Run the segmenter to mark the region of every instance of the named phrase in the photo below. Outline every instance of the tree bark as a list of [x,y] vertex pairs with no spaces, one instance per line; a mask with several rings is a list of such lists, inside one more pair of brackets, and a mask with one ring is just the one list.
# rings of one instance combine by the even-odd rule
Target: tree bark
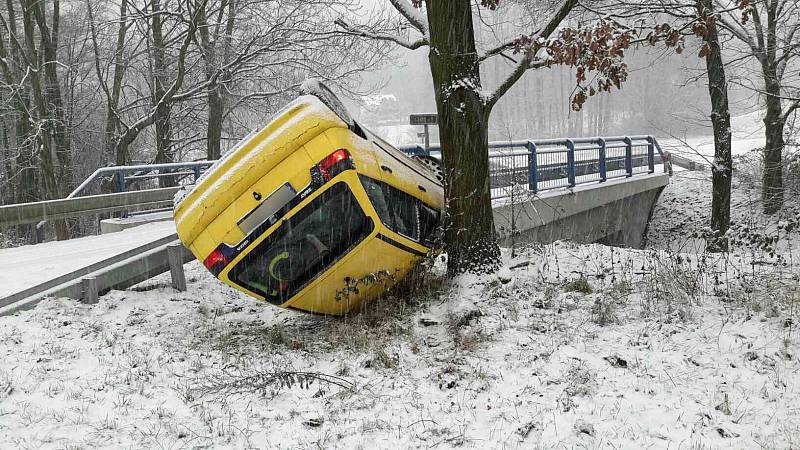
[[[114,73],[107,113],[106,126],[106,145],[109,152],[113,151],[115,139],[120,127],[119,120],[116,110],[119,104],[123,79],[125,70],[124,57],[124,49],[126,38],[127,26],[127,0],[122,0],[120,7],[120,22],[115,50],[115,56]],[[115,154],[115,161],[117,165],[125,165],[129,162],[130,158],[125,147],[124,151]]]
[[[153,88],[152,99],[156,114],[155,122],[156,155],[154,160],[156,164],[173,162],[173,156],[171,150],[172,129],[171,124],[171,102],[164,101],[168,82],[165,43],[163,33],[162,10],[159,0],[152,0],[153,11],[152,22],[152,41],[153,45],[152,52]],[[160,177],[158,186],[163,187],[173,186],[175,182],[171,177]]]
[[451,276],[465,272],[489,272],[499,267],[500,253],[496,238],[490,196],[488,146],[488,110],[480,94],[481,82],[475,43],[470,0],[426,0],[427,14],[430,27],[430,44],[429,59],[436,99],[445,178],[445,198],[447,214],[445,222],[445,243],[448,253],[448,272]]
[[[99,80],[105,87],[107,104],[105,134],[105,146],[107,155],[114,158],[115,163],[119,166],[126,165],[130,159],[127,146],[117,148],[116,143],[120,129],[120,120],[117,112],[125,70],[124,57],[124,50],[128,25],[127,16],[128,0],[122,0],[120,4],[120,18],[114,54],[114,70],[112,84],[109,90],[105,80]],[[99,67],[99,55],[95,54],[98,74],[98,79],[102,75]],[[91,10],[87,0],[87,9]],[[95,51],[97,54],[97,48],[95,44]],[[93,38],[95,38],[93,29]]]
[[[707,69],[708,87],[711,103],[711,121],[714,134],[715,148],[714,164],[712,166],[712,201],[711,228],[715,234],[715,238],[709,241],[707,246],[710,251],[727,251],[727,242],[724,236],[728,229],[730,224],[731,181],[733,164],[731,146],[731,126],[726,77],[718,33],[716,26],[709,26],[704,39],[710,50],[705,59]],[[714,13],[712,0],[697,0],[698,17],[710,17]]]
[[50,127],[57,164],[56,175],[58,186],[58,198],[61,194],[61,188],[71,184],[72,156],[62,93],[57,71],[58,58],[57,51],[60,26],[60,0],[53,0],[53,6],[52,27],[47,23],[43,1],[32,2],[28,4],[33,10],[34,17],[40,33],[42,63],[44,70],[43,96],[47,103],[46,115],[50,118]]
[[[221,5],[213,37],[209,32],[209,26],[205,10],[200,16],[200,22],[198,30],[206,64],[205,70],[206,80],[209,84],[207,91],[208,122],[206,139],[207,143],[207,160],[219,159],[221,155],[221,142],[225,104],[221,85],[225,80],[225,76],[214,78],[219,67],[227,63],[229,54],[231,38],[235,21],[235,0],[223,0]],[[220,23],[227,6],[227,18],[225,28],[225,35],[222,41],[222,49],[220,49]],[[220,61],[220,52],[222,56]]]
[[765,76],[767,82],[766,113],[764,120],[766,138],[763,159],[762,196],[764,214],[772,214],[780,210],[783,204],[783,164],[782,157],[784,145],[784,126],[785,122],[782,116],[781,91],[779,84],[767,66]]
[[783,165],[782,156],[784,145],[784,139],[783,134],[785,119],[782,114],[781,89],[781,78],[778,73],[777,60],[777,23],[779,19],[777,9],[779,1],[775,0],[766,3],[767,22],[764,52],[759,57],[765,82],[766,97],[765,134],[764,165],[762,185],[762,193],[763,209],[765,214],[773,214],[783,207]]
[[[35,41],[34,18],[40,5],[36,0],[22,0],[23,26],[27,51],[27,60],[37,67],[31,67],[30,82],[37,116],[33,119],[38,122],[34,141],[39,143],[39,153],[40,169],[47,199],[55,199],[61,197],[60,181],[56,166],[59,160],[59,145],[64,145],[59,139],[59,131],[53,123],[59,121],[58,110],[50,107],[52,100],[43,87],[41,76],[43,71],[47,77],[47,69],[42,70],[42,56],[36,46]],[[69,238],[69,231],[65,220],[55,220],[54,224],[57,240],[64,240]],[[40,24],[40,39],[45,40],[43,36],[47,28],[42,29]],[[48,60],[46,54],[44,60]]]

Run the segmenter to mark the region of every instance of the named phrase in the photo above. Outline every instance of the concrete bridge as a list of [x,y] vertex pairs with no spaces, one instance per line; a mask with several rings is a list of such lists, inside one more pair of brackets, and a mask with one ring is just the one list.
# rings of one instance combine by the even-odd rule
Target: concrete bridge
[[[669,169],[655,139],[649,136],[624,137],[506,142],[490,143],[491,186],[496,228],[503,245],[528,241],[547,243],[560,239],[641,248],[651,213],[660,193],[669,181]],[[102,235],[0,250],[0,299],[0,315],[33,306],[46,296],[63,296],[91,302],[100,294],[111,289],[123,289],[166,271],[171,271],[174,287],[185,289],[182,266],[194,257],[179,244],[168,212],[151,212],[171,202],[175,188],[131,190],[133,184],[144,180],[197,178],[212,162],[199,162],[143,166],[113,167],[98,170],[66,199],[18,205],[0,206],[0,227],[113,211],[151,211],[128,219],[120,227],[110,221],[105,228],[118,230],[144,224],[149,226]],[[119,193],[88,196],[79,195],[95,179],[110,177],[116,181]],[[427,149],[417,146],[400,148],[410,154],[437,158],[440,149],[435,145]],[[54,259],[67,262],[55,265]]]
[[[502,245],[524,242],[548,243],[562,239],[583,243],[597,242],[609,245],[639,248],[643,246],[649,220],[660,193],[668,183],[671,170],[669,155],[664,154],[653,136],[620,136],[608,137],[500,142],[490,143],[491,182],[495,224]],[[400,147],[407,153],[426,156],[440,157],[440,147],[435,145],[427,149],[420,146]]]
[[495,225],[503,245],[509,246],[513,243],[528,242],[548,243],[561,239],[584,243],[600,243],[608,245],[637,248],[643,247],[648,224],[654,207],[661,192],[670,180],[667,173],[653,173],[630,178],[617,179],[590,185],[581,185],[571,189],[549,191],[514,202],[509,201],[495,202],[494,207]]

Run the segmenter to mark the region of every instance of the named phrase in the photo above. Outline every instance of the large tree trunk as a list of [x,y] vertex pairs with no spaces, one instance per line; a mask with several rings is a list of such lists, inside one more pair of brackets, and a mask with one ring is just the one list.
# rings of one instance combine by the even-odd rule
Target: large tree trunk
[[773,70],[771,76],[768,68],[765,77],[767,81],[766,114],[764,119],[766,139],[763,158],[762,197],[764,214],[772,214],[778,211],[783,205],[783,165],[782,156],[784,144],[784,126],[785,122],[782,116],[781,89]]
[[[225,75],[215,78],[217,70],[228,62],[231,48],[231,42],[236,15],[236,0],[222,0],[216,23],[213,36],[209,32],[209,27],[205,10],[200,14],[201,25],[198,31],[206,62],[206,80],[210,82],[207,90],[208,100],[207,153],[207,160],[214,160],[221,158],[221,141],[224,115],[225,101],[223,94],[222,85],[227,79]],[[224,30],[224,38],[220,37],[221,20],[227,7],[227,17]]]
[[[730,218],[731,182],[733,164],[731,148],[731,127],[726,77],[719,40],[717,26],[709,26],[704,39],[710,50],[705,58],[708,77],[708,86],[711,102],[711,119],[715,144],[715,155],[712,167],[712,203],[711,228],[716,235],[714,240],[708,243],[708,249],[722,251],[727,250],[727,242],[723,236],[729,228]],[[697,9],[700,17],[710,17],[713,13],[713,7],[712,0],[698,0]]]
[[116,111],[118,107],[121,93],[122,83],[126,66],[123,60],[124,56],[124,48],[126,39],[127,23],[127,0],[122,0],[120,7],[120,21],[114,57],[114,72],[111,90],[107,99],[106,135],[105,136],[106,150],[109,155],[113,155],[117,166],[125,165],[129,162],[130,158],[127,152],[127,146],[120,148],[116,148],[117,134],[120,128],[119,118]]
[[763,159],[764,163],[762,189],[763,211],[767,214],[773,214],[783,207],[783,165],[782,156],[784,144],[783,134],[785,119],[782,114],[781,89],[781,78],[778,71],[777,56],[777,32],[779,16],[777,9],[780,2],[774,0],[766,3],[767,23],[765,34],[766,47],[764,53],[759,56],[765,83],[766,99],[766,114],[764,119],[766,140]]
[[208,30],[209,27],[204,12],[201,16],[201,25],[199,28],[199,33],[204,54],[206,67],[205,68],[206,81],[210,83],[207,89],[208,122],[206,139],[207,143],[207,160],[213,160],[219,159],[221,155],[221,141],[223,121],[224,106],[221,89],[218,80],[213,82],[215,74],[218,69],[216,39],[212,43]]
[[488,110],[479,94],[481,83],[475,43],[470,0],[428,0],[426,4],[431,33],[429,58],[436,98],[445,178],[445,198],[447,215],[445,225],[445,247],[448,254],[448,271],[451,276],[465,272],[486,272],[498,268],[500,254],[496,239],[490,196],[488,152]]

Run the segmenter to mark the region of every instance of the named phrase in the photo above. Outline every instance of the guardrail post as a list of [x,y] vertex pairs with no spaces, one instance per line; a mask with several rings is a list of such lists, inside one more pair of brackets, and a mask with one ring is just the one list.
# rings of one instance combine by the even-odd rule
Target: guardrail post
[[124,172],[120,170],[121,171],[117,171],[116,176],[117,181],[118,185],[118,192],[125,192],[126,189],[125,184],[125,177]]
[[567,153],[567,163],[568,179],[569,187],[573,187],[576,185],[575,162],[575,147],[574,142],[570,139],[566,139]]
[[83,277],[82,280],[83,299],[83,303],[91,305],[97,304],[99,300],[98,285],[96,277]]
[[647,154],[648,162],[648,173],[654,173],[655,169],[654,168],[655,161],[654,157],[655,149],[654,139],[651,135],[647,137],[648,147],[648,156]]
[[623,140],[626,146],[625,149],[625,163],[626,177],[630,177],[633,175],[632,152],[632,140],[626,136]]
[[606,144],[605,139],[601,137],[602,138],[598,138],[599,153],[598,157],[599,161],[599,168],[600,182],[605,182],[607,179],[606,151]]
[[172,287],[180,292],[184,292],[187,290],[182,258],[181,256],[182,252],[182,244],[178,243],[175,243],[167,245],[167,251],[168,261],[172,282]]
[[538,179],[537,172],[537,159],[536,144],[530,140],[526,142],[526,147],[529,152],[528,157],[528,176],[529,190],[535,193],[537,190]]
[[200,177],[200,167],[201,166],[197,165],[193,167],[194,175],[194,184],[197,184],[198,180]]

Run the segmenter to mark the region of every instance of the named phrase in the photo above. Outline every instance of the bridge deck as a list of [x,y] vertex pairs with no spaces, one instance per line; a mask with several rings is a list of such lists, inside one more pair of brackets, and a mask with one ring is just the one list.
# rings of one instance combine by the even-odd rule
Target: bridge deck
[[147,224],[133,229],[104,235],[83,237],[66,241],[56,241],[13,248],[0,249],[0,298],[10,295],[36,285],[133,249],[137,247],[175,233],[174,221]]

